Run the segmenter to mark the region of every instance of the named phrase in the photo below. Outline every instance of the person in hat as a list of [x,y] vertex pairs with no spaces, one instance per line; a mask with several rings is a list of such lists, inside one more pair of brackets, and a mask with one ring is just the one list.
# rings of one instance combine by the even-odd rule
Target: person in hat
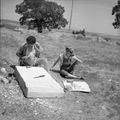
[[54,67],[59,61],[60,65],[60,74],[62,77],[74,79],[79,79],[84,80],[82,79],[84,78],[73,75],[74,70],[75,66],[79,63],[83,63],[83,61],[77,58],[74,54],[74,52],[72,48],[68,47],[65,48],[65,53],[60,54],[60,55],[57,59],[53,64],[50,70],[54,71]]
[[43,66],[48,72],[48,63],[47,59],[46,59],[42,57],[41,58],[41,54],[43,50],[39,43],[37,41],[36,43],[36,38],[33,36],[29,36],[28,38],[27,36],[26,43],[23,44],[18,50],[16,54],[19,58],[19,65],[22,66]]

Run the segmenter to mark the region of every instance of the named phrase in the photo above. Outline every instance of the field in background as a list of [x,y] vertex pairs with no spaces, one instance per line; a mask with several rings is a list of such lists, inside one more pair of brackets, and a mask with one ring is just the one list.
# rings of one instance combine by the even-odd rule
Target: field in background
[[[20,28],[19,24],[11,21],[2,21],[0,30],[1,34],[0,45],[0,67],[5,67],[7,70],[7,72],[11,71],[9,64],[17,64],[18,59],[15,54],[19,46],[25,42],[26,37],[32,34],[32,35],[36,36],[37,40],[41,45],[44,49],[43,55],[48,59],[50,67],[60,53],[64,51],[65,46],[69,46],[73,47],[77,56],[81,58],[84,62],[84,64],[79,65],[75,72],[76,75],[82,75],[85,79],[85,80],[89,85],[92,91],[90,94],[78,92],[66,92],[64,98],[58,99],[57,98],[53,99],[39,99],[41,98],[33,99],[28,99],[24,97],[16,81],[15,82],[14,78],[10,84],[6,84],[0,83],[0,119],[7,120],[36,120],[40,119],[45,120],[101,120],[120,120],[120,36],[115,36],[93,33],[87,33],[86,38],[81,35],[74,35],[66,30],[54,30],[50,32],[46,32],[39,34],[34,31],[29,31],[23,28],[22,27],[22,32],[14,30],[16,28]],[[1,75],[5,75],[1,72],[0,73]]]

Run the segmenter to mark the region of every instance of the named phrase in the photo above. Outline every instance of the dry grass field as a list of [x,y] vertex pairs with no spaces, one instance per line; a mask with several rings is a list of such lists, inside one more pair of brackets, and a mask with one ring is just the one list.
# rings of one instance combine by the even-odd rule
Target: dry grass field
[[[0,68],[5,68],[7,72],[6,74],[0,70],[0,76],[7,76],[8,73],[13,71],[9,65],[13,64],[17,65],[18,58],[15,54],[18,48],[25,40],[28,35],[32,35],[36,36],[37,40],[41,45],[44,49],[43,55],[48,59],[50,67],[60,53],[64,51],[65,46],[70,46],[74,48],[76,55],[84,61],[84,64],[79,64],[74,73],[77,75],[82,75],[85,79],[85,81],[90,85],[91,93],[74,92],[66,91],[63,98],[40,99],[42,98],[31,99],[25,98],[16,80],[12,78],[11,82],[6,84],[0,81],[0,120],[120,120],[120,36],[113,36],[94,33],[87,33],[86,38],[81,37],[80,35],[74,37],[71,32],[68,32],[64,30],[54,30],[51,32],[45,32],[41,34],[36,33],[31,31],[31,32],[24,29],[23,33],[17,32],[19,31],[14,31],[16,24],[5,21],[3,26],[1,26],[0,31],[1,35],[0,38]],[[59,83],[62,84],[62,78],[56,73],[51,73],[59,77]]]

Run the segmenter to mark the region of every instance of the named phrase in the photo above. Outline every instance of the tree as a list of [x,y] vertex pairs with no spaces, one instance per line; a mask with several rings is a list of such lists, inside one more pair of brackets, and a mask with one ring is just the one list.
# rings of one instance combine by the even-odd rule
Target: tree
[[23,2],[17,5],[16,6],[16,10],[14,11],[22,16],[19,20],[20,24],[23,25],[27,25],[29,29],[32,29],[37,28],[38,32],[42,33],[42,30],[45,28],[47,28],[49,31],[56,28],[60,29],[61,27],[65,27],[68,23],[68,22],[63,16],[64,11],[65,13],[64,7],[61,7],[63,6],[57,4],[57,3],[44,0],[24,0]]
[[115,29],[119,29],[120,27],[120,0],[118,0],[118,4],[113,7],[112,11],[112,15],[115,15],[115,21],[112,23]]

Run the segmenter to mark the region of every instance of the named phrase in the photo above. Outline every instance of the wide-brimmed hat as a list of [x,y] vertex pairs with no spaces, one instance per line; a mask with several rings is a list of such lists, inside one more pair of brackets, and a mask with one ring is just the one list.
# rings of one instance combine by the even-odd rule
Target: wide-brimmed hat
[[28,38],[27,36],[26,42],[30,44],[35,44],[36,42],[36,38],[33,36],[29,36]]

